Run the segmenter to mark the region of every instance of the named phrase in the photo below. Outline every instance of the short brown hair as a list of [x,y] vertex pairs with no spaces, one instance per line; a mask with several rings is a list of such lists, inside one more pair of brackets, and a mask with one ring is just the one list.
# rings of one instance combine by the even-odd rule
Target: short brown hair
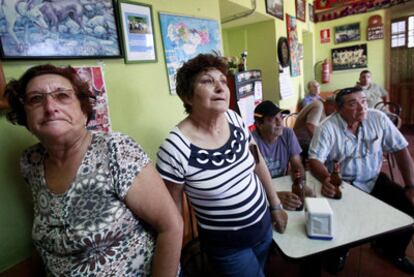
[[365,74],[371,74],[372,76],[372,73],[368,70],[364,70],[360,72],[360,77]]
[[186,103],[186,99],[191,99],[194,93],[194,84],[197,76],[202,72],[208,71],[210,69],[217,69],[225,75],[227,75],[228,66],[226,60],[222,57],[215,53],[216,54],[200,54],[184,63],[178,70],[176,76],[176,90],[177,94],[183,102],[186,113],[190,114],[192,111],[192,107]]
[[80,78],[75,69],[70,66],[64,67],[59,67],[49,64],[35,66],[29,69],[17,80],[11,80],[7,85],[5,91],[5,95],[10,107],[10,111],[7,112],[6,117],[11,123],[21,125],[27,127],[27,122],[26,113],[24,109],[24,105],[21,100],[25,96],[28,83],[34,78],[46,74],[52,74],[59,75],[69,80],[73,87],[80,104],[82,112],[87,116],[87,121],[88,123],[93,114],[93,101],[94,97],[92,92],[90,91],[88,83]]

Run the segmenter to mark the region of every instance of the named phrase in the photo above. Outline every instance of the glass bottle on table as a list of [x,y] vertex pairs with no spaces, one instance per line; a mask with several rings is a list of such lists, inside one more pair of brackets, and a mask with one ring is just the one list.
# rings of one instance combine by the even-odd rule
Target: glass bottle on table
[[303,178],[299,170],[296,170],[294,174],[294,181],[292,185],[292,193],[293,193],[299,197],[302,203],[296,210],[299,211],[303,209],[304,203],[304,199],[305,193],[304,188],[305,190]]
[[339,162],[335,161],[334,160],[333,169],[333,170],[330,177],[330,181],[335,187],[335,195],[332,197],[335,199],[341,199],[342,197],[342,192],[340,188],[340,187],[342,183],[342,177],[340,171],[340,166]]

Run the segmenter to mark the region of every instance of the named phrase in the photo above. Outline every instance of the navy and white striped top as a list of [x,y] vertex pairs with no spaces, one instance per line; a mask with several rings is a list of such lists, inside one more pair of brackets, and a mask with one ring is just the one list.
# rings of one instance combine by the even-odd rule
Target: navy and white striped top
[[228,110],[226,114],[229,124],[231,133],[229,139],[222,147],[215,149],[203,149],[192,144],[180,131],[178,127],[174,128],[161,146],[158,153],[157,169],[163,178],[172,182],[185,185],[184,189],[190,200],[195,210],[199,225],[202,229],[214,231],[235,231],[252,226],[261,221],[267,210],[266,194],[259,179],[254,172],[255,166],[255,161],[249,150],[249,144],[251,137],[241,118],[234,111]]

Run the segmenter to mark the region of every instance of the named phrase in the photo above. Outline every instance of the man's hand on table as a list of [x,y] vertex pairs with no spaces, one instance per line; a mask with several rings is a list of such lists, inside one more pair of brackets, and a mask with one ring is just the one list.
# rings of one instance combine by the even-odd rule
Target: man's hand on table
[[281,201],[283,205],[284,209],[289,210],[295,210],[302,205],[302,203],[299,197],[295,194],[291,192],[287,191],[280,191],[282,192],[277,192],[278,196]]
[[305,186],[305,197],[316,197],[316,195],[313,189],[306,185]]
[[[287,191],[279,191],[281,192],[277,192],[278,196],[282,203],[284,208],[288,210],[294,211],[295,210],[302,205],[302,202],[299,197],[295,194],[291,192]],[[310,187],[306,186],[305,187],[305,197],[315,197],[315,193],[314,192]]]
[[288,219],[288,216],[286,212],[287,211],[281,210],[276,210],[271,212],[273,225],[277,232],[282,233],[285,231]]
[[330,181],[330,176],[327,176],[322,183],[322,185],[321,192],[323,196],[332,198],[334,197],[336,192],[336,188]]

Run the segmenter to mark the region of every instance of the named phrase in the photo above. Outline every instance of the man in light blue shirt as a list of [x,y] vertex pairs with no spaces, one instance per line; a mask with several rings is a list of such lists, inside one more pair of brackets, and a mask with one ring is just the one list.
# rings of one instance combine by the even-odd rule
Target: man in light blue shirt
[[[327,197],[333,197],[335,189],[330,180],[333,162],[340,162],[343,179],[351,184],[414,217],[414,167],[412,159],[407,148],[408,144],[404,137],[384,113],[368,108],[367,97],[360,87],[341,89],[335,99],[338,111],[319,125],[312,139],[309,151],[309,165],[311,172],[322,182],[322,194]],[[414,265],[405,255],[405,251],[413,233],[411,229],[377,242],[397,267],[408,273],[414,273]],[[390,180],[386,174],[381,173],[383,151],[393,153],[403,177],[405,184],[404,188]],[[343,267],[346,255],[341,255],[339,259],[337,271]],[[346,250],[341,254],[346,254]]]

